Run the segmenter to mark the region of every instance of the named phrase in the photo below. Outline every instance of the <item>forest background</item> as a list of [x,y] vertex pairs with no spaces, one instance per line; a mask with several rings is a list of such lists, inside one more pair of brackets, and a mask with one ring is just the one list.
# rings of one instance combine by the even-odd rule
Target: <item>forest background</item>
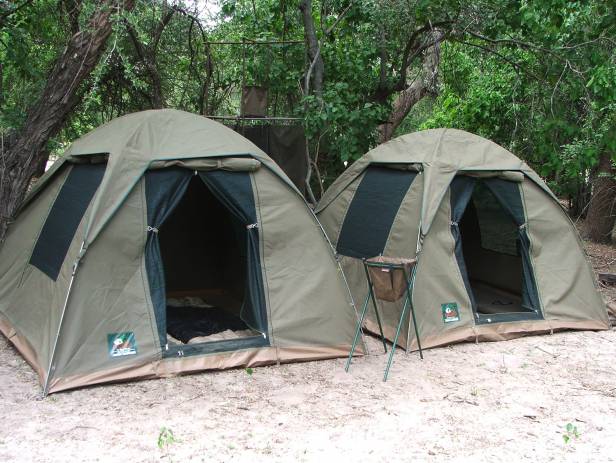
[[516,0],[230,0],[208,1],[123,0],[0,0],[0,241],[34,178],[40,176],[49,160],[61,155],[74,139],[119,115],[154,108],[176,108],[208,116],[238,116],[243,92],[248,88],[266,89],[268,123],[300,124],[306,136],[307,200],[313,204],[347,165],[376,145],[404,133],[441,126],[464,129],[495,141],[529,163],[565,202],[573,217],[585,219],[587,235],[594,241],[609,241],[614,227],[616,185],[616,1]]

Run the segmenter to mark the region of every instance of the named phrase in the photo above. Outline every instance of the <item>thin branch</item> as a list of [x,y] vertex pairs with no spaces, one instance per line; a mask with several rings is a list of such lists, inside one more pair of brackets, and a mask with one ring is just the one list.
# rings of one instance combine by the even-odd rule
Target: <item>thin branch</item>
[[522,72],[532,77],[536,80],[540,82],[545,82],[546,79],[540,77],[530,71],[520,64],[510,59],[504,55],[491,48],[475,43],[469,42],[459,39],[455,39],[456,42],[462,44],[478,48],[496,56],[505,62],[509,64],[518,72]]
[[354,4],[354,2],[350,1],[348,5],[338,16],[335,21],[329,28],[325,30],[324,35],[327,36],[331,34],[332,32],[350,9]]
[[553,107],[554,97],[558,88],[559,85],[565,73],[568,66],[568,61],[567,61],[564,66],[562,71],[555,85],[550,98],[550,111],[552,115],[552,117],[555,117]]
[[514,39],[493,39],[485,36],[476,32],[468,30],[466,33],[474,37],[490,43],[497,44],[514,45],[518,47],[535,50],[547,53],[554,54],[553,50],[542,47],[535,44]]
[[432,23],[429,22],[412,33],[407,42],[403,52],[401,64],[399,69],[400,77],[396,85],[396,89],[401,89],[405,86],[407,70],[413,60],[427,48],[436,44],[437,43],[431,43],[426,46],[419,46],[416,43],[418,37],[424,33],[443,26],[449,25],[454,23],[450,20],[449,20]]
[[[164,14],[160,21],[158,23],[153,35],[153,39],[151,47],[153,53],[155,54],[158,48],[158,45],[164,30],[172,18],[176,10],[173,8],[169,8]],[[168,8],[165,1],[165,7],[163,8]]]

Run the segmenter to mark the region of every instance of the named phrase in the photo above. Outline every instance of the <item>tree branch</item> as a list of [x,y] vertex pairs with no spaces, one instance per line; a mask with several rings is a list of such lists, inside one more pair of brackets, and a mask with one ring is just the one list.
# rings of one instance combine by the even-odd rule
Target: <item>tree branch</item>
[[418,77],[411,82],[405,89],[400,92],[393,103],[391,112],[386,122],[379,126],[380,142],[389,141],[397,128],[408,114],[414,105],[432,90],[436,82],[440,60],[440,44],[444,39],[447,33],[440,31],[431,31],[429,39],[425,42],[429,45],[425,48],[422,69]]

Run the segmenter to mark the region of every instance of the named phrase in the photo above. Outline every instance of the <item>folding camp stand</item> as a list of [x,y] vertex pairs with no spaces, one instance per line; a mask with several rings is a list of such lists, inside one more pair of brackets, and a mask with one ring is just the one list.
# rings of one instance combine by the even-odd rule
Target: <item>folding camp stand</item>
[[[416,261],[413,260],[409,275],[407,272],[407,266],[403,263],[398,263],[398,259],[393,259],[388,262],[386,258],[380,258],[380,261],[374,261],[371,259],[363,259],[363,263],[368,285],[368,293],[364,302],[360,318],[358,321],[352,347],[344,370],[348,372],[352,359],[363,325],[367,311],[370,298],[373,303],[381,337],[382,342],[386,353],[387,349],[385,338],[383,332],[380,316],[376,299],[379,297],[379,291],[375,289],[373,281],[370,275],[370,268],[377,269],[388,272],[402,272],[405,284],[405,299],[385,371],[383,381],[387,380],[389,371],[392,363],[395,349],[406,313],[409,308],[414,327],[420,358],[423,359],[423,355],[412,300],[412,294],[416,270]],[[407,335],[407,348],[404,350],[408,352],[408,332]],[[410,331],[410,319],[409,321],[409,333]]]

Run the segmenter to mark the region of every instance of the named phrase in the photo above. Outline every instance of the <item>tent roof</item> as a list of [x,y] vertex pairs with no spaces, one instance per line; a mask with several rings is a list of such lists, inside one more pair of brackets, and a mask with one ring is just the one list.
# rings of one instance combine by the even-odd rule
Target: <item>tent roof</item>
[[461,130],[455,129],[440,128],[426,130],[404,135],[382,144],[370,151],[362,158],[371,162],[405,162],[446,165],[466,170],[531,170],[526,164],[507,150],[493,142],[480,136]]
[[301,195],[293,184],[275,162],[255,145],[234,131],[215,121],[187,112],[171,109],[138,112],[114,119],[75,141],[66,152],[37,183],[30,196],[32,197],[65,161],[87,155],[107,153],[108,159],[105,174],[94,200],[84,241],[88,244],[92,242],[126,197],[143,174],[153,162],[158,161],[199,158],[216,158],[234,156],[247,156],[256,159],[276,174],[294,190]]
[[328,189],[317,206],[316,212],[322,211],[356,178],[371,164],[421,164],[426,176],[422,207],[422,230],[424,234],[428,231],[435,212],[451,181],[458,171],[515,171],[523,173],[552,195],[549,189],[537,174],[524,162],[504,148],[489,140],[462,130],[454,129],[440,128],[421,131],[401,136],[378,146],[367,153],[348,168]]

